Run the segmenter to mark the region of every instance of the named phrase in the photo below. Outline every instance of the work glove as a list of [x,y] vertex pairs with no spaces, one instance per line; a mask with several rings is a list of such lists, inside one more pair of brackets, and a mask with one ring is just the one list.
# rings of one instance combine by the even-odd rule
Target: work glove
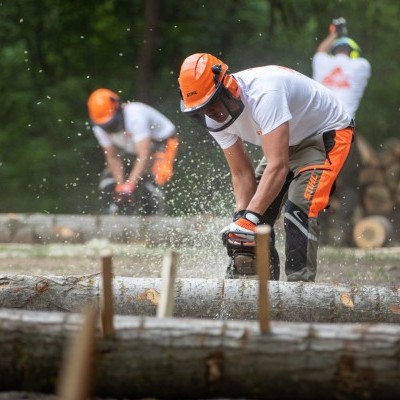
[[115,190],[114,201],[117,203],[133,203],[134,201],[134,197],[133,195],[136,188],[136,185],[132,182],[126,182],[122,184],[118,184],[115,186]]
[[[228,236],[230,229],[230,224],[226,226],[220,231],[220,233],[224,247],[226,247],[227,246]],[[244,215],[244,213],[247,211],[245,210],[242,210],[234,212],[232,220],[234,222]]]
[[256,226],[260,221],[261,215],[251,211],[246,210],[243,215],[229,225],[229,229],[228,238],[235,241],[240,242],[253,242],[255,239],[255,230]]

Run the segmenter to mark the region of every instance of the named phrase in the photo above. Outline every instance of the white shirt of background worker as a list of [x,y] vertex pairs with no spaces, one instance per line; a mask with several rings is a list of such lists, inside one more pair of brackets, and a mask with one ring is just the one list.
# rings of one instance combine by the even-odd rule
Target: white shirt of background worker
[[330,33],[319,45],[312,61],[313,73],[313,79],[332,90],[343,104],[348,114],[354,118],[364,92],[371,74],[371,67],[369,61],[360,56],[361,49],[354,40],[346,36],[338,37],[338,33],[334,28],[330,28]]
[[118,161],[114,176],[117,182],[124,182],[121,167],[119,162],[120,158],[115,154],[114,146],[129,154],[137,155],[142,162],[137,164],[132,170],[128,180],[136,183],[141,177],[146,167],[144,160],[148,159],[152,140],[159,141],[163,141],[175,134],[175,125],[167,118],[162,114],[153,108],[145,104],[137,102],[123,104],[124,130],[111,134],[98,125],[93,125],[93,131],[99,143],[105,151],[108,166],[112,170],[114,158],[116,157]]
[[[101,177],[99,187],[102,192],[107,193],[107,197],[115,190],[115,200],[120,203],[122,198],[133,194],[138,186],[142,183],[148,183],[148,176],[154,181],[151,185],[151,191],[149,184],[144,185],[152,194],[156,193],[156,188],[165,185],[171,178],[173,174],[173,167],[178,145],[175,125],[165,116],[160,112],[152,107],[139,102],[123,102],[115,92],[105,88],[100,88],[91,93],[88,100],[88,109],[93,128],[94,135],[103,149],[107,167]],[[134,157],[133,165],[129,162],[125,162],[125,155]],[[111,201],[107,198],[106,203]]]

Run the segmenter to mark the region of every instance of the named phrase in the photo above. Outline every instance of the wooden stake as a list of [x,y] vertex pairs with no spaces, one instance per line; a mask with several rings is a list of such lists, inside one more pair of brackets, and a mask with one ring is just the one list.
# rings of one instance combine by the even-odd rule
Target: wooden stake
[[80,331],[72,342],[71,347],[67,353],[63,368],[61,372],[58,394],[58,398],[62,400],[85,400],[89,398],[92,381],[94,374],[95,335],[97,318],[98,314],[97,310],[90,308],[83,313],[84,317],[83,325]]
[[113,304],[112,281],[112,260],[111,256],[102,257],[102,265],[103,287],[101,301],[101,310],[102,328],[102,332],[104,337],[111,337],[114,335],[113,316]]
[[174,287],[176,275],[176,268],[177,260],[178,256],[176,252],[169,250],[165,255],[163,259],[162,283],[161,290],[160,301],[158,305],[157,312],[157,317],[160,318],[171,317],[173,313],[175,298]]
[[268,225],[261,225],[256,227],[256,262],[259,284],[259,289],[258,310],[260,325],[260,329],[262,333],[269,333],[270,329],[269,325],[270,313],[269,307],[268,286],[270,263],[270,241],[271,227]]

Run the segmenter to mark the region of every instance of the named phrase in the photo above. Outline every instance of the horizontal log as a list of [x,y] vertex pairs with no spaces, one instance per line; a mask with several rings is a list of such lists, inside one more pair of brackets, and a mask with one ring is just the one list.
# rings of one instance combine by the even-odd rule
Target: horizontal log
[[381,161],[378,153],[371,145],[364,136],[358,134],[356,142],[357,147],[360,154],[361,161],[361,165],[364,166],[381,167]]
[[[198,232],[209,230],[211,224],[218,231],[227,224],[227,219],[204,215],[191,217],[129,216],[100,215],[46,214],[37,213],[33,214],[19,214],[9,213],[0,215],[0,242],[7,243],[85,243],[92,240],[105,239],[115,243],[144,243],[149,245],[178,243],[189,246],[198,243]],[[207,235],[203,235],[204,246],[207,246]],[[210,236],[210,244],[215,238]]]
[[390,215],[393,211],[394,203],[390,189],[386,185],[374,184],[366,187],[363,197],[363,203],[366,214],[371,215],[381,215],[385,216]]
[[[400,322],[400,288],[394,288],[348,285],[329,285],[297,282],[269,281],[269,291],[271,306],[271,318],[275,320],[313,322]],[[50,276],[0,275],[0,307],[44,311],[56,311],[79,312],[86,305],[99,306],[99,293],[100,275],[78,276]],[[176,279],[175,290],[175,305],[174,316],[179,317],[222,319],[257,319],[258,281],[250,279],[182,279]],[[154,316],[159,302],[162,283],[160,278],[142,278],[114,277],[113,282],[114,309],[116,314],[129,315]]]
[[[105,397],[128,398],[202,398],[233,397],[281,399],[285,398],[308,399],[369,398],[398,399],[400,395],[400,324],[315,324],[276,322],[271,323],[271,333],[263,336],[256,321],[226,321],[118,316],[115,319],[115,338],[102,340],[98,331],[96,342],[96,376],[92,390],[94,395]],[[62,358],[69,341],[81,329],[82,317],[78,314],[0,310],[0,390],[22,390],[52,392],[58,379]]]

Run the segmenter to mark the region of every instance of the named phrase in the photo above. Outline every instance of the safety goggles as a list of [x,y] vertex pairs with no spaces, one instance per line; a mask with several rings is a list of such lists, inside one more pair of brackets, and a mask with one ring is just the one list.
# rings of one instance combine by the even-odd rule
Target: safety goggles
[[217,86],[212,96],[204,103],[196,107],[189,109],[185,109],[183,101],[181,99],[181,111],[189,116],[198,123],[203,126],[208,130],[212,132],[218,132],[225,129],[235,122],[242,112],[244,108],[244,106],[241,100],[234,98],[230,91],[220,82]]
[[122,108],[120,107],[111,119],[105,123],[101,124],[96,124],[99,126],[103,129],[108,133],[110,134],[115,133],[117,133],[124,130],[124,119],[123,115]]

